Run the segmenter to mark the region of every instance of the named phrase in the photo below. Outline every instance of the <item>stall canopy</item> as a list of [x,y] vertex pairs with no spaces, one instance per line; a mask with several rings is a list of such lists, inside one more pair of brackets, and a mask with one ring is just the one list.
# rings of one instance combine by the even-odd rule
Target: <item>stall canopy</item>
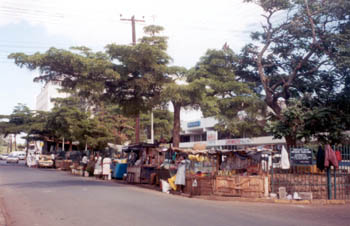
[[142,150],[145,148],[158,148],[158,145],[157,144],[141,143],[139,144],[131,145],[127,146],[122,149],[124,153],[134,152],[132,151],[136,152]]

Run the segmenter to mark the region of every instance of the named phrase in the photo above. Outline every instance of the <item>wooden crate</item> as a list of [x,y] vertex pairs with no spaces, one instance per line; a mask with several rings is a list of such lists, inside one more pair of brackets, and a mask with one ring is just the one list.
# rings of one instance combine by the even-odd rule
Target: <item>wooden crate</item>
[[250,197],[255,198],[259,197],[263,197],[264,193],[264,176],[242,176],[236,175],[238,176],[217,176],[215,180],[214,187],[214,194],[224,196],[229,196]]
[[[204,195],[212,195],[213,193],[213,177],[205,176],[207,177],[193,176],[187,177],[189,176],[186,177],[186,183],[184,192],[191,195],[195,196]],[[196,184],[198,186],[192,186]]]
[[128,166],[127,168],[127,172],[129,180],[128,182],[133,183],[139,183],[142,181],[140,180],[141,174],[141,167],[139,166]]

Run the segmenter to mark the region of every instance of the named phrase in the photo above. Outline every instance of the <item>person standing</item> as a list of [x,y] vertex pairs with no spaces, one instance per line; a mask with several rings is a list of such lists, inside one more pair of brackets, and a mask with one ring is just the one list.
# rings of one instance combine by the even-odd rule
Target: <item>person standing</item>
[[84,175],[87,168],[88,161],[89,161],[87,156],[85,155],[87,154],[84,154],[82,159],[83,171]]
[[39,167],[40,154],[39,153],[35,153],[35,164],[38,169]]
[[188,162],[185,158],[184,156],[180,156],[178,163],[178,167],[176,175],[175,184],[175,185],[180,186],[180,190],[183,194],[184,191],[184,189],[186,182],[186,167]]
[[97,177],[101,177],[102,171],[102,158],[99,153],[97,153],[95,159],[94,175]]
[[56,168],[55,163],[55,155],[53,152],[51,155],[51,159],[53,162],[53,166],[51,167]]
[[106,180],[110,178],[111,178],[111,171],[110,166],[112,162],[111,158],[107,157],[106,157],[104,158],[103,159],[103,164],[102,171],[103,179]]

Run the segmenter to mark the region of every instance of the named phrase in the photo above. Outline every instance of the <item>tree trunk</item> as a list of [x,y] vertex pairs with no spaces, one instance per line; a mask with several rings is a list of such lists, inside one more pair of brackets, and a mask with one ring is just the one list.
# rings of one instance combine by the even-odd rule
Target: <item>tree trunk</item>
[[288,149],[291,147],[296,147],[297,141],[295,136],[292,136],[288,135],[290,136],[285,136],[285,138],[287,145]]
[[72,141],[69,141],[69,152],[73,151],[72,150]]
[[17,151],[17,147],[16,134],[14,135],[14,139],[15,151]]
[[174,109],[174,118],[173,135],[173,147],[179,147],[180,139],[180,118],[181,104],[175,103],[173,103]]

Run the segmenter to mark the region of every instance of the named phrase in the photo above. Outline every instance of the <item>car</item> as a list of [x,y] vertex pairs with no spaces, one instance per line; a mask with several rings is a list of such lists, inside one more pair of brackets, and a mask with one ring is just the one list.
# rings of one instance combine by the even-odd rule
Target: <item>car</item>
[[6,161],[8,163],[19,163],[19,158],[17,154],[11,153],[10,153],[7,158]]
[[20,152],[19,151],[18,156],[20,160],[25,160],[26,158],[26,153],[24,152]]
[[8,154],[1,154],[0,156],[0,160],[6,160],[8,156]]
[[38,167],[41,168],[51,168],[53,167],[54,163],[50,155],[40,155],[38,163]]

